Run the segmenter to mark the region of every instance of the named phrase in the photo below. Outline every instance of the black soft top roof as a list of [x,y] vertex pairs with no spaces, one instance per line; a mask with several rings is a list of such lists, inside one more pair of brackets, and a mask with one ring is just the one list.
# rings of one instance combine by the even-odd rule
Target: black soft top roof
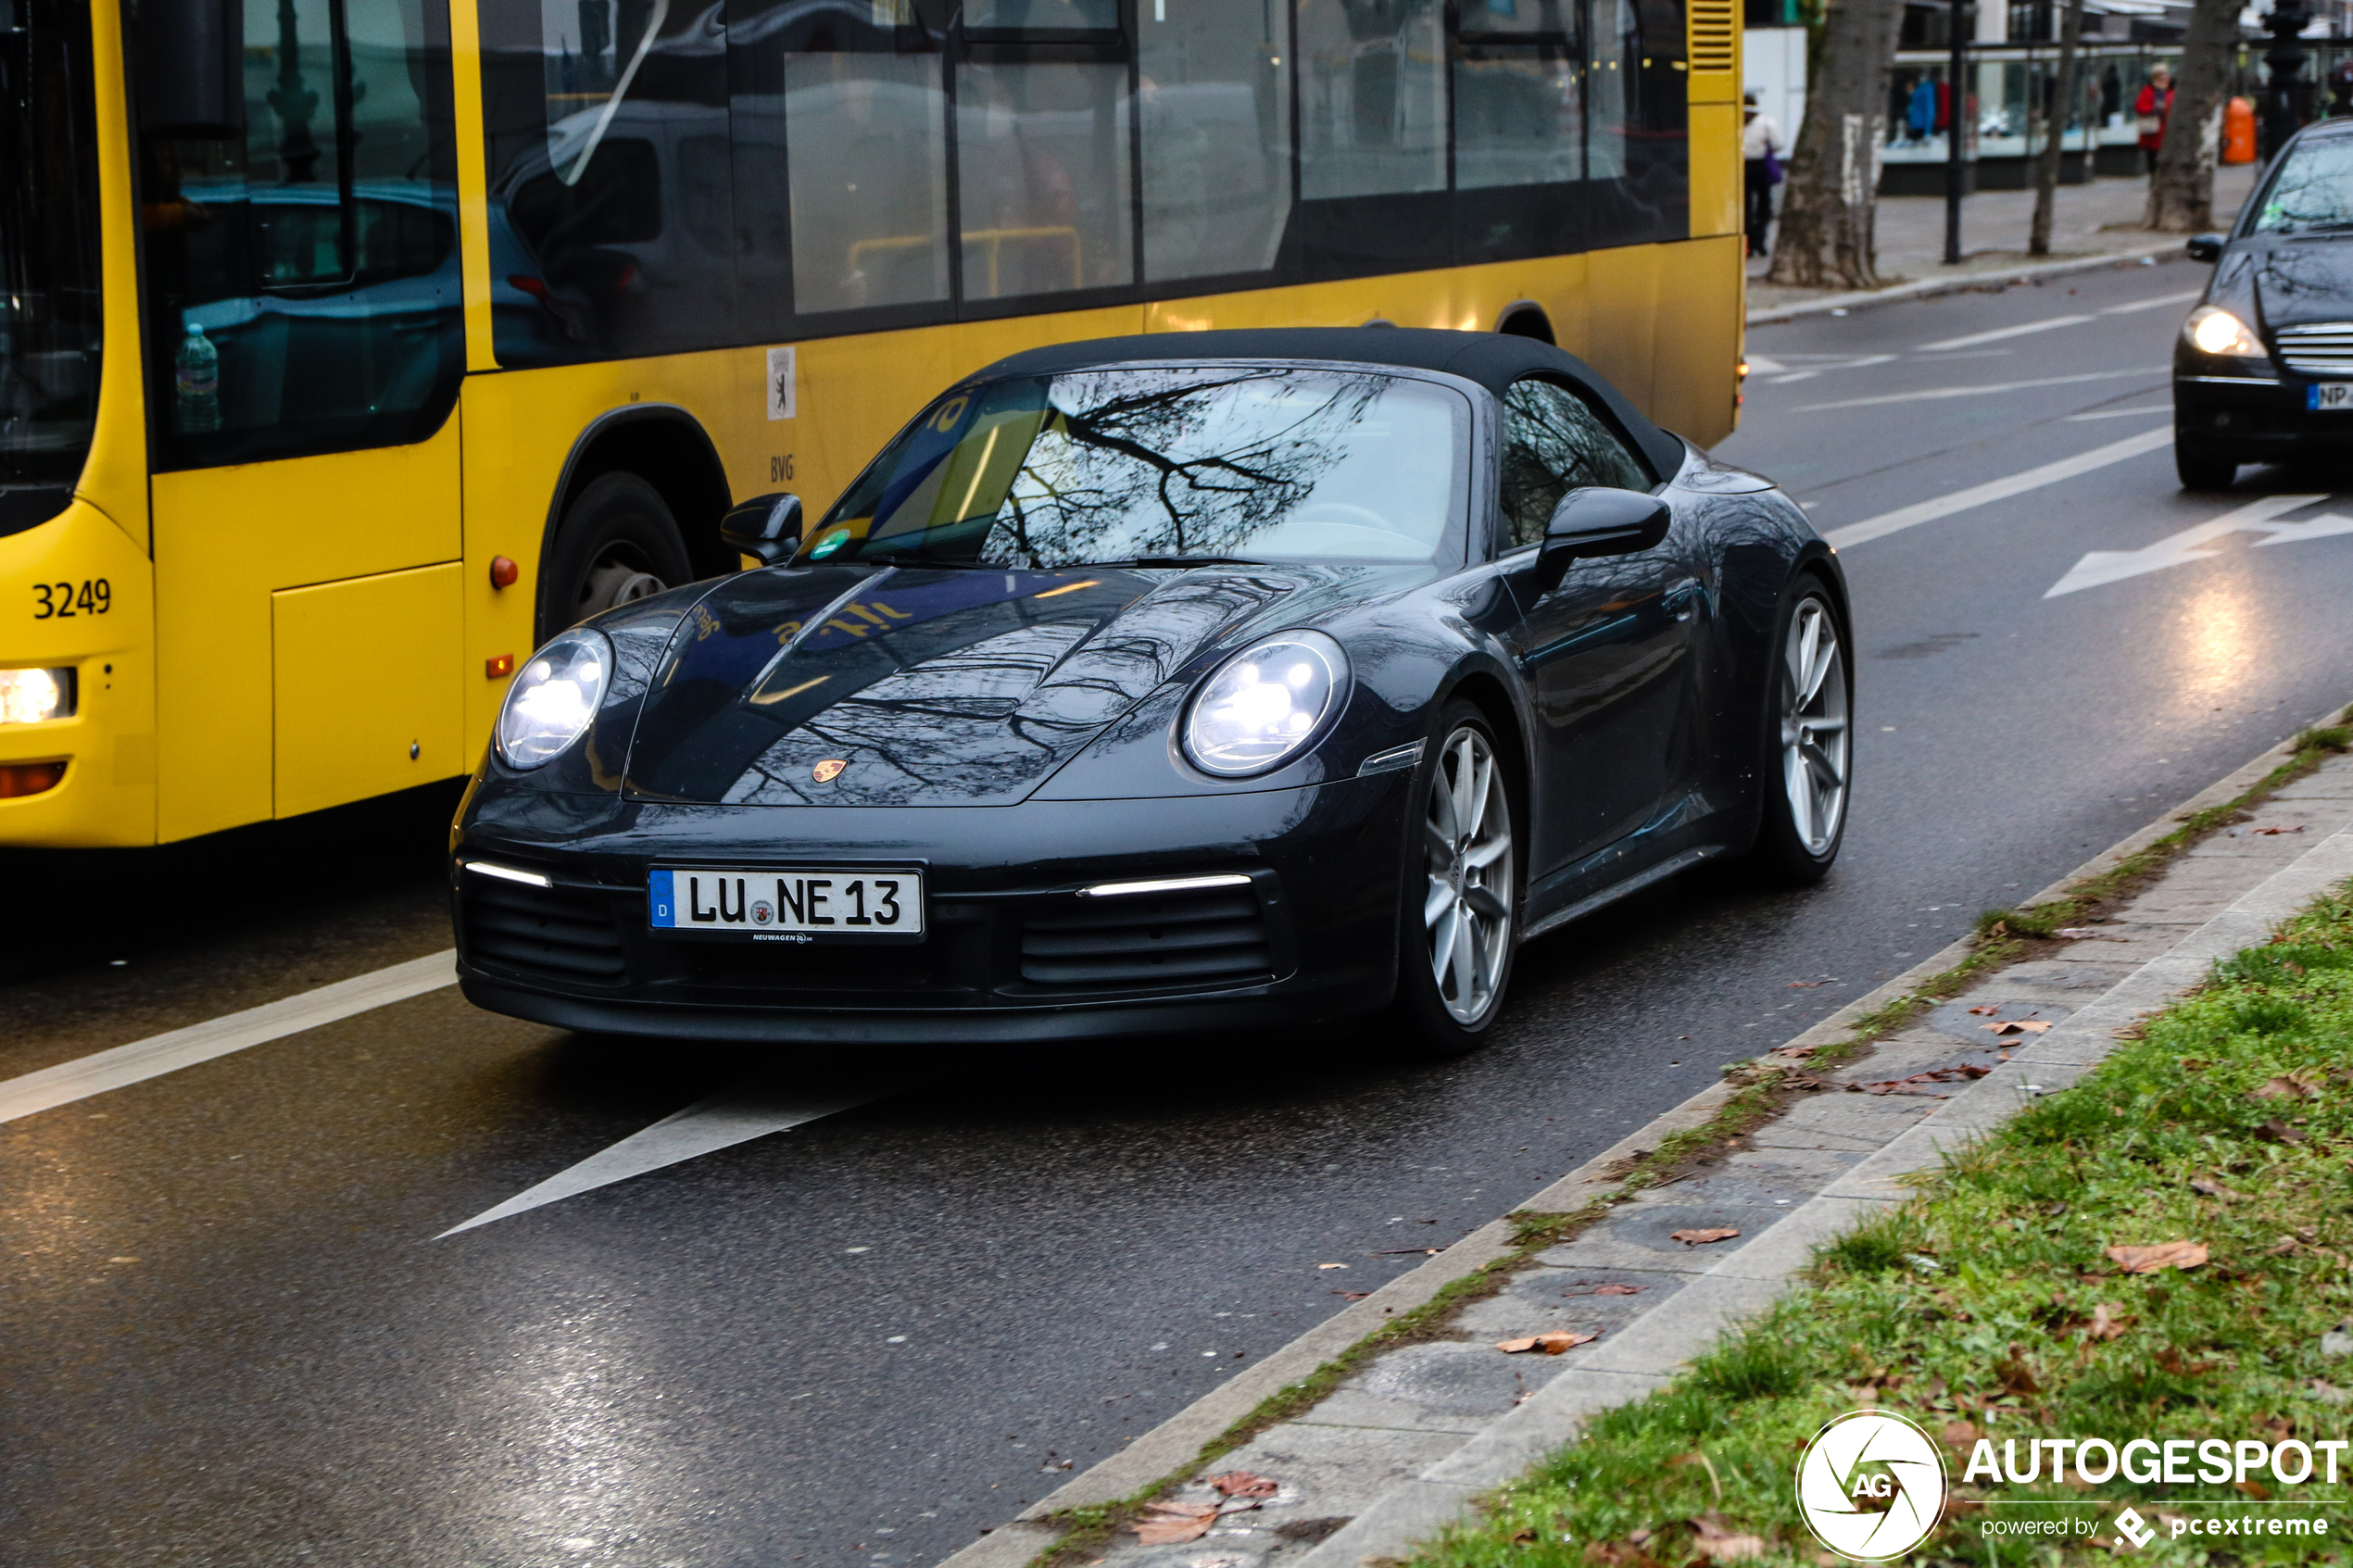
[[1033,349],[1000,359],[966,379],[976,382],[1013,375],[1056,374],[1108,363],[1141,360],[1238,359],[1326,360],[1398,366],[1449,373],[1478,383],[1499,395],[1516,379],[1538,372],[1557,375],[1588,390],[1605,406],[1626,434],[1640,445],[1661,478],[1669,478],[1680,469],[1686,452],[1682,441],[1655,425],[1585,362],[1551,345],[1517,335],[1428,329],[1341,327],[1263,329],[1142,334],[1072,342]]

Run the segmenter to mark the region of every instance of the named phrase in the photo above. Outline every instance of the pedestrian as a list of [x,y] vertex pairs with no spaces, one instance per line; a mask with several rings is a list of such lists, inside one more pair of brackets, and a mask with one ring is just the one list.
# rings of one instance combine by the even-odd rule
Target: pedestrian
[[1787,148],[1774,121],[1759,110],[1757,94],[1750,90],[1743,96],[1744,229],[1746,236],[1746,255],[1753,257],[1768,255],[1768,232],[1773,220],[1772,188],[1782,181],[1780,156]]
[[2171,75],[2167,67],[2159,63],[2152,68],[2146,83],[2140,91],[2135,101],[2137,143],[2142,152],[2145,170],[2153,182],[2165,126],[2173,94]]
[[1938,84],[1923,74],[1911,93],[1907,103],[1906,119],[1909,139],[1916,143],[1925,141],[1938,127],[1941,105]]

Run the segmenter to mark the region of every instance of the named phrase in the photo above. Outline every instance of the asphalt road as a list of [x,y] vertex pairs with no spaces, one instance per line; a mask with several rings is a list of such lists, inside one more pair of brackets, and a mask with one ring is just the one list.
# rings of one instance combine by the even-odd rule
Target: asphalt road
[[[821,1062],[707,1050],[617,1048],[474,1012],[447,989],[0,1126],[0,1556],[14,1568],[329,1563],[401,1568],[932,1563],[1342,1304],[1514,1204],[1716,1075],[1955,937],[1977,911],[2038,887],[2353,693],[2342,608],[2353,588],[2353,537],[2234,534],[2158,570],[2045,598],[2087,551],[2137,551],[2274,490],[2320,495],[2348,478],[2247,470],[2236,497],[2182,495],[2164,447],[1847,548],[1859,638],[1857,791],[1843,861],[1818,890],[1763,895],[1723,872],[1690,876],[1529,947],[1501,1039],[1475,1059],[1426,1072],[1364,1066],[1344,1047],[1220,1036],[1110,1050]],[[1827,532],[2164,427],[2168,347],[2200,276],[2183,263],[1758,329],[1745,426],[1719,453],[1780,477]],[[157,857],[19,857],[0,869],[11,887],[58,890],[15,905],[10,980],[0,987],[0,1077],[444,947],[431,798]],[[866,1098],[849,1110],[445,1237],[441,1233],[719,1090],[777,1101]],[[125,913],[195,907],[204,929]]]

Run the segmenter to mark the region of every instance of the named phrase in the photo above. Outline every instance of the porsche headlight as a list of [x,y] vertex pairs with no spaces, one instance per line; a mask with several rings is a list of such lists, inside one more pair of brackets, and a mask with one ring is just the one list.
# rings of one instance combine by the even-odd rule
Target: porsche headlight
[[1187,760],[1207,772],[1228,778],[1264,772],[1282,763],[1308,745],[1343,701],[1350,677],[1346,658],[1337,642],[1321,633],[1303,631],[1282,634],[1253,645],[1221,666],[1196,692],[1183,719],[1181,746]]
[[612,646],[603,633],[585,627],[564,632],[538,651],[512,680],[496,728],[498,753],[510,766],[521,770],[535,769],[558,756],[577,740],[591,721],[610,683],[613,661]]
[[2267,358],[2265,348],[2247,325],[2233,314],[2218,307],[2202,306],[2192,312],[2185,321],[2183,334],[2197,350],[2212,356],[2255,358]]

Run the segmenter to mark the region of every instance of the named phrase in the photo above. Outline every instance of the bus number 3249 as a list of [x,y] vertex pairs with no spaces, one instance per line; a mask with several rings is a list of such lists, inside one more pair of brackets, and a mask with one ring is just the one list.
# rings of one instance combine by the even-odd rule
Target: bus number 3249
[[107,614],[110,607],[110,584],[106,578],[82,581],[77,591],[75,584],[69,582],[31,584],[38,601],[31,618],[36,621]]

